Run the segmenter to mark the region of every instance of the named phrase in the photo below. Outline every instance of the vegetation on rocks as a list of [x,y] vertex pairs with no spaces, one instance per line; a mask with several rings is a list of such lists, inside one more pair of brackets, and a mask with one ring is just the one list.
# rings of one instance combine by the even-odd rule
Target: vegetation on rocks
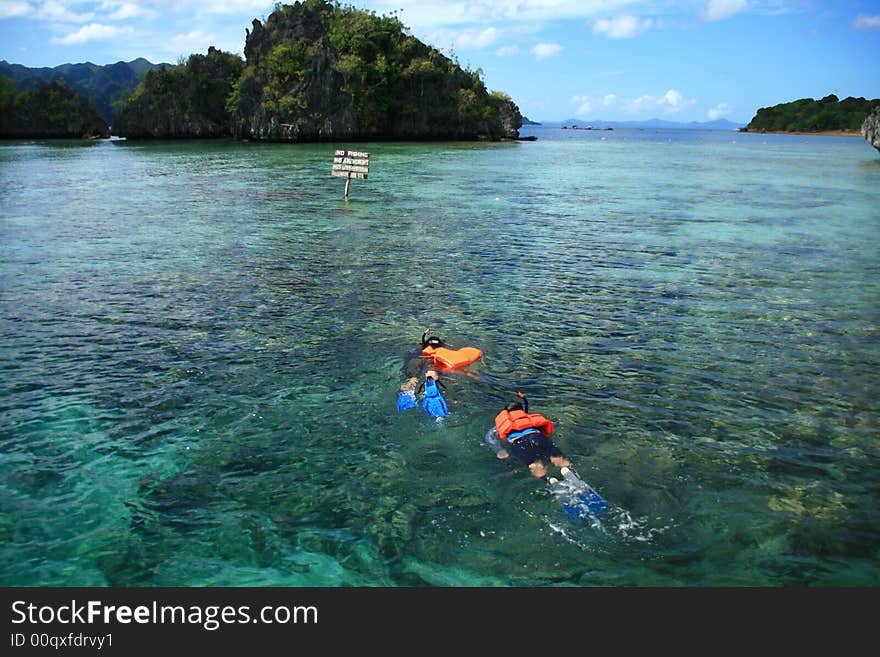
[[803,99],[759,109],[745,130],[755,132],[765,131],[770,132],[805,132],[846,131],[859,132],[865,119],[871,112],[874,107],[880,106],[880,99],[867,100],[863,98],[849,97],[841,101],[836,95],[831,94],[819,100]]
[[349,139],[496,139],[516,137],[523,121],[517,107],[505,93],[488,93],[479,71],[464,70],[455,60],[414,38],[396,16],[385,16],[321,0],[306,0],[289,5],[277,4],[264,23],[255,19],[246,35],[244,63],[237,56],[211,49],[207,58],[194,54],[186,64],[150,72],[113,125],[115,135],[130,137],[209,137],[230,135],[240,139],[307,141]]
[[230,117],[225,108],[225,103],[234,83],[243,70],[243,63],[237,55],[223,52],[212,47],[206,55],[192,54],[185,63],[148,71],[142,84],[137,87],[115,120],[113,127],[113,134],[128,137],[176,138],[181,137],[217,137],[229,134]]
[[29,91],[18,91],[9,77],[0,77],[0,137],[7,138],[106,138],[110,136],[108,125],[91,102],[67,87],[61,81],[55,81]]
[[0,60],[0,76],[8,77],[19,91],[33,91],[53,81],[58,81],[71,90],[76,92],[91,102],[108,124],[112,125],[121,102],[137,87],[146,71],[163,66],[159,64],[153,64],[141,57],[129,62],[119,62],[108,65],[96,65],[92,63],[64,64],[54,67],[32,68]]

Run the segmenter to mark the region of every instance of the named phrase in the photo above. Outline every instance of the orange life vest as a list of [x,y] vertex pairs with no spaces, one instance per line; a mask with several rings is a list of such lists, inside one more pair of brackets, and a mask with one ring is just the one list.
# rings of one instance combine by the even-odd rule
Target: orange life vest
[[498,414],[495,419],[495,426],[499,436],[506,440],[511,433],[525,430],[531,428],[537,429],[542,433],[546,435],[551,435],[553,431],[554,425],[552,421],[539,414],[530,414],[526,413],[522,410],[517,410],[509,411],[505,409]]
[[429,345],[423,348],[422,355],[432,360],[434,367],[445,370],[452,370],[469,365],[482,357],[483,353],[481,350],[473,347],[466,347],[455,350],[444,347],[434,347]]

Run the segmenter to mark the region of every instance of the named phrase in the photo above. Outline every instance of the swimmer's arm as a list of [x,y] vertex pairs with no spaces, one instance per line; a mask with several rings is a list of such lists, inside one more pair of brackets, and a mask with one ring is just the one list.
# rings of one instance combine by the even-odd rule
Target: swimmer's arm
[[484,439],[486,443],[492,450],[499,459],[507,458],[509,454],[502,444],[498,435],[497,429],[493,426],[487,433]]

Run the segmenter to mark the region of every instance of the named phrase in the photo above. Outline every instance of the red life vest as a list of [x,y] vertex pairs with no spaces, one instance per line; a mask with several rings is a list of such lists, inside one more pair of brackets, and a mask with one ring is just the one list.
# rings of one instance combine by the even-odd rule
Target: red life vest
[[455,350],[444,347],[436,347],[428,345],[422,349],[422,355],[432,360],[434,367],[443,370],[452,370],[469,365],[479,359],[483,354],[482,350],[472,347],[466,347]]
[[499,437],[506,440],[511,433],[520,431],[531,428],[538,429],[543,435],[551,435],[553,431],[554,425],[552,421],[539,414],[528,414],[521,410],[517,410],[509,411],[505,409],[498,414],[495,419],[495,426],[498,433]]

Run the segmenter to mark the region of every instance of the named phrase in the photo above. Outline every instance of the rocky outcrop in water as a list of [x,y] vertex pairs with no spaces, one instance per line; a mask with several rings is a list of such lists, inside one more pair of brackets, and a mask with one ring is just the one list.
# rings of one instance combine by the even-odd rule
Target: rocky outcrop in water
[[880,104],[880,99],[870,99],[850,97],[840,100],[836,95],[832,94],[818,100],[807,98],[759,109],[755,116],[745,128],[743,132],[814,132],[839,131],[857,133],[866,115]]
[[185,64],[148,71],[143,82],[135,91],[129,101],[117,116],[112,127],[112,134],[128,138],[212,138],[230,135],[231,118],[226,106],[226,101],[244,66],[239,56],[210,47],[206,55],[192,54]]
[[233,136],[239,139],[273,141],[460,139],[515,139],[523,122],[519,109],[505,93],[487,91],[478,72],[463,69],[454,61],[408,34],[400,20],[321,0],[306,0],[289,5],[277,4],[264,23],[255,19],[246,34],[245,63],[239,57],[210,48],[208,56],[193,55],[186,64],[150,72],[113,123],[113,134],[128,137],[178,138]]
[[8,78],[0,78],[0,137],[37,139],[60,138],[109,138],[110,134],[107,124],[92,103],[57,81],[27,92],[16,92]]
[[865,119],[861,128],[861,133],[868,141],[873,146],[880,152],[880,106],[877,106]]
[[277,8],[263,23],[254,19],[245,44],[246,67],[228,103],[234,116],[232,131],[237,138],[285,141],[384,139],[498,139],[517,137],[523,120],[517,107],[506,94],[487,92],[478,72],[467,71],[435,49],[412,37],[398,19],[318,0],[307,0]]

